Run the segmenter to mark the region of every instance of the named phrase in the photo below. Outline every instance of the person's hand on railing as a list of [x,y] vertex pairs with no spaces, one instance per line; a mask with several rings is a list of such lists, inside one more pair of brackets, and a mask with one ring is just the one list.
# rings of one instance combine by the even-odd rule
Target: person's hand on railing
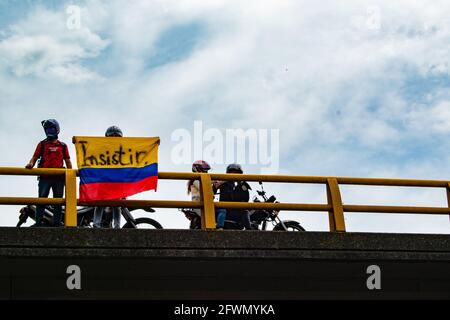
[[225,181],[221,181],[215,180],[213,181],[212,182],[213,186],[217,189],[221,188],[220,187],[224,182]]
[[25,167],[27,169],[32,169],[36,163],[38,159],[37,157],[33,156]]

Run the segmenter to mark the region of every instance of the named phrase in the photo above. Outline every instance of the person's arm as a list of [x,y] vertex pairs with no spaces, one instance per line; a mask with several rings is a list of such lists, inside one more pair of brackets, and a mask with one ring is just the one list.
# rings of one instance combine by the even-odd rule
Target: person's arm
[[212,180],[213,192],[214,194],[218,194],[217,193],[220,188],[224,183],[226,181],[222,181],[214,180],[213,182]]
[[234,196],[234,200],[240,202],[248,202],[250,199],[250,194],[249,190],[251,189],[249,185],[244,181],[242,182],[240,182],[238,187],[235,189]]
[[67,145],[64,144],[63,154],[65,163],[66,164],[66,168],[68,169],[72,169],[72,164],[70,159],[70,155],[69,154]]
[[70,159],[65,159],[64,158],[67,169],[72,169],[72,164]]
[[25,167],[25,168],[30,169],[32,169],[36,163],[36,162],[40,157],[41,147],[41,143],[39,143],[33,155],[33,156]]
[[30,169],[32,169],[34,166],[39,157],[37,157],[33,156],[25,167],[25,168]]
[[200,190],[200,180],[194,180],[192,184],[198,189]]
[[243,184],[242,188],[245,192],[245,202],[248,202],[250,199],[250,192],[251,188],[249,184],[248,183],[244,181]]

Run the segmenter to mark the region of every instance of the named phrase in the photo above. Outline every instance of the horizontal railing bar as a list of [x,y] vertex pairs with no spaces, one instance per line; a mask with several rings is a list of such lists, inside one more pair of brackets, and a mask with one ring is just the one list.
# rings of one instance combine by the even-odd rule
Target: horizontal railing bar
[[[244,174],[221,174],[211,173],[210,175],[212,180],[236,181],[241,180],[250,181],[293,183],[325,184],[329,178],[336,178],[339,184],[370,185],[394,186],[417,187],[447,187],[449,181],[439,180],[429,180],[407,179],[374,178],[335,177],[309,176],[270,175]],[[189,179],[198,177],[199,173],[187,173],[159,172],[159,178],[164,179]]]
[[[78,206],[120,206],[134,208],[144,208],[148,207],[163,208],[202,208],[203,202],[162,200],[115,200],[109,201],[78,202]],[[277,210],[300,211],[330,211],[332,206],[324,204],[305,204],[283,203],[257,203],[235,202],[215,202],[215,207],[229,209],[256,209]],[[343,207],[345,212],[378,213],[399,213],[422,214],[450,214],[450,208],[436,207],[388,206],[365,205],[344,205]],[[66,199],[62,198],[41,198],[19,197],[0,197],[0,205],[64,205]]]
[[[300,183],[325,184],[328,178],[336,178],[339,184],[356,185],[369,185],[392,186],[419,187],[447,187],[449,181],[439,180],[398,179],[384,178],[368,178],[344,177],[301,176],[281,175],[236,174],[231,174],[211,173],[210,175],[212,180],[236,181],[237,180],[271,182],[294,183]],[[63,175],[66,169],[41,168],[31,169],[4,167],[0,167],[0,175]],[[161,179],[183,180],[196,179],[200,177],[201,173],[177,172],[159,172],[157,176]]]
[[64,175],[66,171],[66,169],[60,168],[62,169],[50,168],[38,168],[34,169],[16,168],[10,168],[0,167],[0,175],[29,175],[33,176],[46,175]]
[[278,175],[269,175],[247,174],[221,174],[211,173],[210,175],[212,180],[235,181],[243,180],[247,181],[262,182],[272,182],[295,183],[302,183],[323,184],[327,182],[327,177],[309,176],[300,176]]
[[0,205],[64,205],[65,203],[65,199],[63,198],[43,198],[21,197],[0,197]]
[[[412,187],[446,187],[449,182],[442,180],[429,180],[407,179],[374,178],[339,177],[306,176],[273,175],[241,174],[227,174],[211,173],[210,175],[212,180],[234,181],[241,180],[250,181],[294,183],[300,183],[325,184],[329,178],[336,178],[339,184],[370,185],[399,186]],[[161,172],[160,171],[159,176],[160,179],[185,179],[198,178],[200,174],[196,173]]]
[[446,187],[449,182],[440,180],[428,180],[406,179],[398,179],[376,178],[364,178],[342,177],[337,177],[338,184],[344,185],[342,184],[351,185],[366,185],[389,186],[393,186],[416,187]]
[[344,205],[343,207],[345,212],[350,212],[373,213],[395,213],[418,214],[450,214],[450,208],[438,207],[425,207],[403,206],[387,206],[365,205]]
[[200,179],[200,173],[195,173],[185,172],[187,173],[181,172],[158,172],[158,177],[159,179],[176,180],[185,180],[196,179]]

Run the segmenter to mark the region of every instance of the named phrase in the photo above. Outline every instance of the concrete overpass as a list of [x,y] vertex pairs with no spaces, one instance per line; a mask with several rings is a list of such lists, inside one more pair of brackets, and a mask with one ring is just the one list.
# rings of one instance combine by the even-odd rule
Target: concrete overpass
[[0,228],[0,299],[55,298],[64,299],[228,299],[450,299],[450,235],[312,232],[209,231],[179,230],[124,230],[61,228]]

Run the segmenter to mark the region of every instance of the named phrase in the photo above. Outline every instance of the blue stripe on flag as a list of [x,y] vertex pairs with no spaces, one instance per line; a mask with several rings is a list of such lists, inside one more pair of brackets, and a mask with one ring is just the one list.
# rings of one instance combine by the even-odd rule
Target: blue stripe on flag
[[136,182],[151,176],[157,176],[158,172],[158,163],[154,163],[147,166],[139,168],[83,168],[79,170],[80,180],[80,184],[102,183],[115,182]]

